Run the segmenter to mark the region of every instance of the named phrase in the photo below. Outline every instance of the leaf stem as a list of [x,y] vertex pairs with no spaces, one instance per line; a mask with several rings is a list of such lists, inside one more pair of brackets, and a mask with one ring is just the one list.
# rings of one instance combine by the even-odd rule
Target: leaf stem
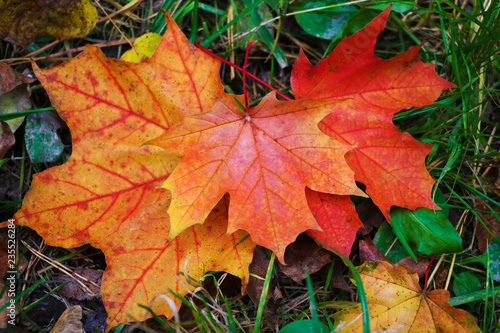
[[[195,46],[204,52],[210,55],[224,63],[242,72],[243,72],[243,68],[242,68],[231,62],[217,55],[210,50],[204,47],[197,43],[194,43]],[[279,90],[273,87],[264,81],[254,75],[250,73],[246,73],[246,76],[247,75],[258,82],[263,85],[267,88],[271,90],[276,91],[276,93],[284,99],[288,101],[291,101],[292,99],[279,91]]]
[[252,40],[250,40],[247,46],[246,51],[243,69],[242,75],[243,77],[243,88],[244,92],[245,108],[246,115],[249,115],[249,111],[248,94],[246,87],[246,74],[247,74],[246,70],[249,52],[250,48],[256,43]]
[[423,293],[425,294],[427,291],[428,284],[428,280],[430,268],[435,257],[435,253],[433,256],[432,254],[431,260],[429,262],[428,266],[426,270],[426,274],[425,278],[424,287]]

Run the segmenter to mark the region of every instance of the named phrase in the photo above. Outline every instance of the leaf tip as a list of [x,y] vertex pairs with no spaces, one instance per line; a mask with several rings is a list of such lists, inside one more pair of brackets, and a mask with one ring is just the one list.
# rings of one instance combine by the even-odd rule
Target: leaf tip
[[146,141],[141,144],[140,143],[140,147],[150,146],[154,146],[159,147],[165,149],[163,145],[161,144],[161,140],[162,136],[160,136],[153,139],[149,140]]
[[385,18],[386,21],[392,9],[392,4],[390,4],[385,8],[387,9],[384,9],[378,17]]
[[142,143],[141,145],[140,143],[140,147],[142,147],[150,145],[157,145],[154,143],[155,139],[153,139]]
[[31,63],[34,73],[37,78],[40,76],[43,76],[42,71],[36,63],[36,61],[32,59],[30,59]]
[[171,223],[171,226],[169,234],[167,241],[170,242],[174,240],[183,230],[184,229],[177,228],[173,225]]
[[161,8],[160,9],[163,14],[164,14],[165,18],[165,20],[168,26],[172,21],[173,23],[173,19],[169,13],[165,10]]

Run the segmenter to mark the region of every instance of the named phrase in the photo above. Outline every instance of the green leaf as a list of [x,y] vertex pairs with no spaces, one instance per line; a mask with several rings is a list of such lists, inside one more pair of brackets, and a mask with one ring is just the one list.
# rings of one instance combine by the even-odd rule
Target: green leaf
[[381,2],[375,5],[367,7],[373,9],[381,10],[385,10],[391,3],[392,5],[391,11],[395,12],[402,13],[406,12],[411,9],[415,6],[415,1],[379,1]]
[[440,211],[436,211],[426,208],[419,208],[414,211],[402,208],[396,207],[391,210],[390,218],[394,229],[396,228],[400,230],[405,240],[416,245],[417,251],[425,255],[440,254],[447,253],[458,252],[463,250],[461,237],[444,214]]
[[[403,247],[399,241],[397,241],[392,245],[397,236],[394,233],[390,224],[384,221],[380,227],[377,232],[374,238],[374,243],[379,250],[383,253],[387,253],[386,257],[394,263],[398,262],[402,259],[408,256],[408,253]],[[417,249],[413,249],[414,253]],[[390,248],[390,252],[387,252],[389,249]]]
[[441,209],[441,211],[440,212],[446,217],[450,216],[449,215],[449,210],[446,206],[446,201],[447,201],[442,192],[438,189],[435,191],[435,195],[433,198],[435,202]]
[[[395,263],[406,257],[415,253],[420,254],[425,254],[420,251],[416,245],[418,243],[402,244],[399,240],[403,239],[405,241],[407,240],[405,231],[399,230],[401,226],[397,224],[392,226],[385,221],[380,227],[374,239],[374,243],[381,252],[385,254],[388,259]],[[449,212],[446,207],[446,199],[441,191],[437,190],[435,194],[434,201],[443,210],[439,211],[444,217],[447,217]],[[394,243],[396,237],[395,231],[400,231],[397,237],[400,239]],[[390,247],[390,250],[387,254],[387,252]],[[391,216],[391,222],[392,220],[392,214]]]
[[492,279],[496,281],[500,281],[500,236],[494,239],[489,243],[487,251],[481,256],[481,261],[487,270],[489,270],[489,273]]
[[360,8],[358,12],[351,16],[349,20],[345,23],[341,30],[332,40],[325,50],[323,58],[324,57],[332,52],[334,48],[341,40],[347,36],[351,35],[362,29],[377,16],[380,14],[380,11],[366,8]]
[[[300,27],[310,34],[316,37],[328,40],[333,39],[342,29],[344,25],[358,10],[355,6],[349,5],[341,6],[342,2],[337,0],[307,1],[302,0],[292,5],[291,9],[295,12],[307,11],[300,14],[295,15],[297,21]],[[316,11],[309,11],[312,9],[319,9]]]
[[461,296],[473,293],[482,289],[482,285],[478,278],[473,274],[469,272],[462,272],[455,275],[453,283],[453,291],[456,296]]
[[393,231],[396,235],[402,246],[417,264],[418,261],[416,257],[415,252],[410,246],[402,230],[400,225],[396,223],[397,224],[392,224]]
[[280,333],[330,333],[329,327],[324,324],[318,321],[311,319],[308,320],[301,320],[293,322],[287,325],[277,332]]
[[366,8],[361,8],[358,12],[351,16],[347,23],[343,26],[342,33],[337,36],[334,40],[339,40],[349,35],[351,35],[362,29],[371,22],[374,18],[380,14],[379,11]]
[[47,162],[52,162],[58,159],[62,154],[64,146],[57,131],[61,126],[59,118],[53,113],[49,111],[44,112],[40,112],[29,115],[27,118],[25,133],[26,148],[31,159],[34,163]]
[[482,263],[487,270],[489,270],[489,274],[494,281],[500,281],[500,235],[489,242],[488,247],[486,252],[479,256],[474,257],[461,260],[461,264],[471,263],[472,262],[477,262]]

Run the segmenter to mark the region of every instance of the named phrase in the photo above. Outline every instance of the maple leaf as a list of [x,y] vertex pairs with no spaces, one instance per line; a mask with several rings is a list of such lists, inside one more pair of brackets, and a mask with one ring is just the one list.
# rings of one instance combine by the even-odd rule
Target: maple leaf
[[332,247],[343,254],[344,256],[349,257],[356,235],[358,229],[364,226],[359,218],[349,196],[336,195],[314,191],[306,188],[306,196],[309,207],[321,229],[322,230],[306,230],[309,234],[321,242]]
[[[474,317],[466,311],[454,308],[448,303],[449,292],[445,290],[435,290],[423,292],[419,284],[418,275],[409,268],[399,264],[394,265],[381,261],[375,262],[366,262],[358,268],[365,289],[370,317],[370,331],[395,331],[403,333],[408,332],[441,332],[445,333],[470,332],[480,332]],[[335,332],[363,332],[362,308],[358,305],[333,314],[337,325]]]
[[303,231],[319,228],[307,204],[305,186],[317,191],[348,195],[365,195],[356,187],[351,171],[345,162],[344,155],[351,147],[337,142],[320,131],[316,125],[327,113],[341,103],[337,100],[306,100],[282,102],[276,99],[275,93],[271,93],[247,114],[232,104],[221,100],[208,112],[190,116],[158,138],[149,142],[169,150],[173,150],[183,155],[179,165],[162,186],[173,193],[173,199],[168,211],[171,222],[171,238],[189,226],[203,222],[211,209],[226,192],[231,196],[229,211],[228,234],[240,229],[247,230],[256,243],[272,250],[283,264],[285,248]]
[[[171,126],[182,119],[183,114],[199,113],[210,109],[218,98],[233,98],[224,93],[218,74],[219,63],[191,46],[171,18],[167,17],[168,29],[155,54],[149,59],[137,64],[106,58],[98,48],[90,46],[73,60],[49,70],[40,70],[35,65],[35,73],[46,89],[53,105],[71,130],[73,141],[73,154],[66,163],[34,175],[32,185],[24,199],[22,208],[14,216],[17,223],[35,229],[51,246],[74,247],[87,243],[102,250],[106,257],[107,265],[102,284],[103,301],[108,313],[108,328],[135,319],[140,321],[151,314],[137,304],[148,305],[158,294],[168,294],[170,289],[182,294],[187,292],[177,278],[189,258],[195,256],[187,265],[187,274],[196,279],[209,270],[224,270],[241,278],[244,286],[248,280],[248,269],[254,246],[250,238],[235,246],[247,234],[242,231],[226,237],[227,208],[224,201],[211,213],[205,225],[190,228],[173,240],[168,240],[170,229],[167,211],[171,198],[168,192],[157,187],[166,179],[180,159],[176,156],[156,147],[140,147],[144,142],[162,134]],[[172,310],[164,300],[158,299],[150,306],[155,313],[172,317]],[[176,305],[181,301],[175,298]]]
[[400,132],[392,122],[393,115],[402,109],[430,104],[445,90],[454,85],[435,74],[433,65],[422,63],[417,57],[420,46],[411,48],[407,51],[389,60],[380,59],[374,55],[374,47],[378,35],[384,28],[391,8],[388,8],[363,29],[340,42],[333,52],[315,66],[310,63],[302,51],[292,69],[291,86],[296,98],[349,98],[319,123],[321,130],[340,142],[355,146],[346,156],[347,163],[355,173],[355,179],[367,186],[366,191],[388,220],[391,206],[399,206],[411,209],[422,207],[439,209],[434,203],[430,194],[434,181],[427,172],[425,165],[425,157],[432,150],[432,145],[416,141],[409,134]]

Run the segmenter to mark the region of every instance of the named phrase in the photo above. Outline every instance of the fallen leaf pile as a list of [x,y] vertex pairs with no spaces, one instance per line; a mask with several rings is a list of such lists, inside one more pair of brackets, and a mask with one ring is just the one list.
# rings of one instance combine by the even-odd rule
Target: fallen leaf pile
[[293,68],[291,84],[296,101],[278,101],[273,92],[246,113],[234,102],[243,98],[225,93],[219,75],[220,62],[191,45],[171,18],[167,17],[168,29],[152,57],[138,51],[143,61],[135,63],[107,58],[98,48],[90,46],[73,60],[48,70],[35,69],[35,73],[49,95],[53,105],[72,132],[73,154],[65,164],[34,175],[32,185],[15,217],[17,223],[35,229],[51,246],[74,247],[87,243],[104,251],[107,262],[102,284],[103,301],[108,312],[108,328],[134,320],[139,321],[150,315],[137,304],[149,305],[155,313],[171,317],[172,311],[166,301],[155,296],[169,293],[170,289],[182,294],[187,294],[184,272],[197,281],[206,271],[222,270],[240,277],[244,286],[249,281],[248,269],[256,243],[273,250],[282,264],[286,247],[304,230],[348,256],[357,230],[362,226],[348,195],[366,196],[356,185],[356,181],[365,183],[369,195],[387,217],[391,206],[436,208],[429,194],[434,182],[426,170],[424,160],[431,147],[398,130],[392,123],[394,112],[431,103],[452,84],[436,75],[432,65],[424,65],[417,57],[419,46],[388,60],[378,59],[373,53],[377,36],[383,29],[390,10],[386,10],[364,29],[341,42],[333,53],[313,67],[302,53]]

